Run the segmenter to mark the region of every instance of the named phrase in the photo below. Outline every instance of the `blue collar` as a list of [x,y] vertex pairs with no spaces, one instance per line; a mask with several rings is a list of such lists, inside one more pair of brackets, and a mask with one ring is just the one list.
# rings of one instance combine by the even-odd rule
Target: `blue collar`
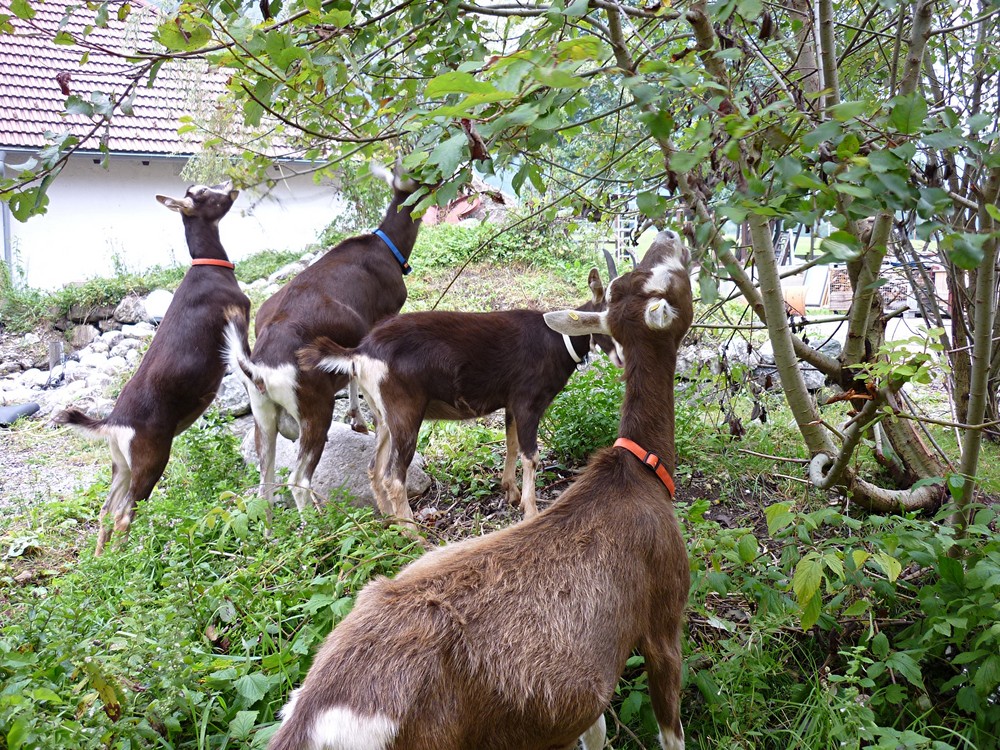
[[384,231],[380,229],[375,229],[374,234],[382,239],[396,258],[400,265],[404,276],[410,273],[412,269],[407,260],[398,249]]

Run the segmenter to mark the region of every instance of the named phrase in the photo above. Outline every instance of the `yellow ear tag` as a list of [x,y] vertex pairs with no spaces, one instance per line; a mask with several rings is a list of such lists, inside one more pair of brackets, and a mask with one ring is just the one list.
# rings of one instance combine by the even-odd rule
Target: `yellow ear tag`
[[654,311],[658,310],[660,306],[660,302],[656,303],[650,307],[650,311]]
[[573,321],[579,320],[579,315],[575,312],[569,312],[569,316]]

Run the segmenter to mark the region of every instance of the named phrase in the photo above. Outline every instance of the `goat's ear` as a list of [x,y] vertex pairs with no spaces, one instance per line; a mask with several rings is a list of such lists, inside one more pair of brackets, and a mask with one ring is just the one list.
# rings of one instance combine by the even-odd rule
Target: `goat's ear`
[[546,312],[544,318],[545,323],[552,329],[560,333],[568,335],[587,335],[595,333],[602,333],[612,335],[607,323],[607,312],[589,312],[573,310]]
[[647,302],[644,317],[648,327],[653,330],[662,330],[670,327],[677,316],[676,311],[672,305],[663,298],[653,298]]
[[193,209],[194,205],[193,201],[188,197],[181,199],[177,199],[162,195],[156,195],[156,199],[168,208],[178,212],[184,213]]
[[590,270],[588,277],[588,285],[592,293],[592,299],[595,304],[600,304],[604,302],[605,291],[598,269],[595,267]]
[[234,189],[230,191],[229,196],[231,201],[234,202],[236,201],[241,191],[237,190]]
[[393,173],[380,163],[373,160],[370,164],[370,168],[371,174],[387,183],[392,188],[394,188],[394,177]]

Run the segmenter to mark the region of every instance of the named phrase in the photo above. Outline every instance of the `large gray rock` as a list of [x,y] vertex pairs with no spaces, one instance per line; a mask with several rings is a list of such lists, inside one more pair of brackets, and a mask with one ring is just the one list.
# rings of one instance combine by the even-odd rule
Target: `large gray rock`
[[70,344],[73,349],[82,349],[98,339],[100,331],[92,325],[85,324],[74,326],[70,335]]
[[[376,507],[367,472],[368,466],[374,451],[375,439],[373,434],[366,435],[355,432],[347,425],[335,422],[331,425],[323,455],[313,477],[312,489],[322,497],[328,497],[332,491],[343,488],[352,499],[353,505]],[[423,469],[424,463],[423,457],[417,454],[407,472],[407,495],[414,498],[429,489],[432,481]],[[292,469],[297,461],[298,444],[288,440],[278,434],[276,450],[276,469]],[[257,457],[254,445],[254,434],[252,428],[243,440],[241,451],[247,462],[257,465]]]
[[142,298],[135,296],[124,297],[115,309],[113,316],[116,322],[126,324],[134,324],[149,321],[146,305]]
[[249,398],[242,379],[233,373],[229,373],[224,377],[216,396],[215,403],[221,414],[239,417],[249,414],[251,410]]

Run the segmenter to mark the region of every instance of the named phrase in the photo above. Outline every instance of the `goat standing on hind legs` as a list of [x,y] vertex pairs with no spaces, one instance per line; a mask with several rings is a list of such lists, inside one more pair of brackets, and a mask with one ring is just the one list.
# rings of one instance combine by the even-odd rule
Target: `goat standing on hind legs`
[[681,629],[690,581],[687,553],[673,509],[674,427],[673,383],[678,345],[693,319],[687,251],[673,232],[661,232],[636,270],[612,281],[605,312],[564,311],[545,314],[546,323],[558,332],[573,336],[600,333],[612,336],[623,357],[626,386],[619,441],[596,454],[578,480],[541,514],[504,530],[431,551],[389,579],[375,579],[359,595],[351,613],[328,636],[300,688],[293,693],[269,748],[275,750],[560,750],[575,747],[579,737],[587,750],[604,748],[603,714],[633,648],[645,656],[650,696],[665,750],[681,750],[685,743],[679,709],[681,679]]
[[[356,349],[347,349],[324,337],[298,353],[301,368],[345,373],[357,381],[377,419],[376,449],[370,470],[373,493],[383,514],[407,521],[414,519],[406,495],[406,472],[414,456],[420,424],[427,419],[470,419],[505,409],[507,454],[501,483],[509,503],[518,504],[527,518],[537,515],[535,481],[538,459],[537,432],[542,415],[595,344],[608,351],[615,350],[609,336],[563,336],[546,327],[542,313],[528,309],[482,313],[431,311],[397,315],[375,326]],[[578,311],[600,311],[604,305],[604,290],[597,268],[591,270],[588,281],[593,296]],[[520,451],[523,479],[520,492],[516,482],[516,462]]]
[[110,415],[102,420],[93,419],[74,407],[61,412],[53,420],[58,424],[66,424],[108,441],[113,459],[111,491],[100,512],[101,527],[94,555],[101,555],[113,532],[104,519],[110,513],[114,513],[114,530],[120,533],[118,544],[126,542],[138,502],[148,498],[167,465],[173,438],[188,428],[213,402],[227,368],[223,354],[224,334],[247,341],[250,302],[240,289],[233,270],[219,237],[218,221],[229,211],[239,193],[229,183],[213,187],[192,186],[181,200],[159,195],[156,199],[182,215],[192,265],[175,292],[170,305],[135,375],[125,384]]
[[[420,220],[411,218],[412,207],[401,205],[419,188],[416,182],[403,178],[399,161],[393,173],[373,166],[373,171],[393,187],[393,199],[376,233],[346,239],[294,278],[260,307],[255,320],[256,340],[252,355],[244,341],[234,334],[228,344],[228,355],[235,369],[243,373],[254,417],[256,446],[261,472],[260,496],[272,501],[275,484],[275,451],[277,432],[290,440],[299,439],[298,462],[289,480],[296,506],[301,512],[309,502],[313,475],[324,450],[337,392],[350,384],[348,376],[320,371],[301,372],[295,352],[323,336],[346,346],[356,346],[375,322],[399,312],[408,294],[402,277],[410,271],[408,260],[418,234]],[[359,411],[356,386],[351,383],[349,416],[356,431],[368,432]]]

